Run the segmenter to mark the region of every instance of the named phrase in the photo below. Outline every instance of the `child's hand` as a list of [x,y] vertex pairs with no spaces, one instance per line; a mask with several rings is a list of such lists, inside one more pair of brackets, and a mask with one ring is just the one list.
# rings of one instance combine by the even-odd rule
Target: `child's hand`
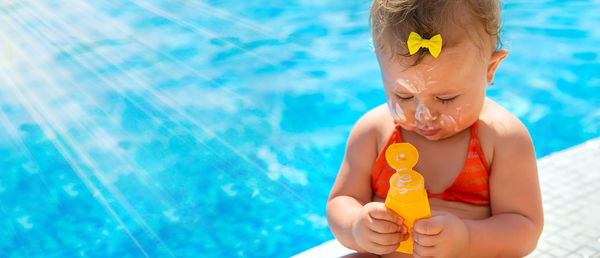
[[466,225],[461,219],[450,213],[446,212],[438,212],[432,211],[432,217],[415,221],[412,234],[414,242],[414,257],[459,257],[462,250],[463,252],[468,246],[469,238],[468,229]]
[[403,218],[386,208],[384,203],[378,202],[371,202],[363,206],[358,216],[353,224],[352,231],[356,243],[366,251],[375,254],[385,254],[394,252],[398,247],[400,242],[408,238],[407,230],[403,224]]

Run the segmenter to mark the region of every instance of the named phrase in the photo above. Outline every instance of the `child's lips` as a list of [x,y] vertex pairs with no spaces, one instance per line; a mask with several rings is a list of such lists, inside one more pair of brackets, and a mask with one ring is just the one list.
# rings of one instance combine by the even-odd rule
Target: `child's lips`
[[433,136],[437,134],[441,129],[426,129],[418,128],[419,132],[424,136]]

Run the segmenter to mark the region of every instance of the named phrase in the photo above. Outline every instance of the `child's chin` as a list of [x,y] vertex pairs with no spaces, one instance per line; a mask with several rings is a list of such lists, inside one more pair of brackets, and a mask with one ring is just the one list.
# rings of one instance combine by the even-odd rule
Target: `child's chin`
[[454,135],[454,134],[444,130],[440,130],[439,132],[434,135],[426,135],[422,134],[417,131],[417,133],[426,139],[430,141],[437,141],[445,139],[450,137]]
[[423,137],[430,141],[437,141],[442,139],[445,137],[442,137],[439,133],[437,134],[432,136],[420,134]]

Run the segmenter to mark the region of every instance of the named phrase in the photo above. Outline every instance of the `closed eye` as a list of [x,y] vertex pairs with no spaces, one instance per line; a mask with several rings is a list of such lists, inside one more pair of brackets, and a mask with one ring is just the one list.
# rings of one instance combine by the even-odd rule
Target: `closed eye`
[[455,96],[455,97],[448,98],[444,98],[436,97],[437,100],[444,104],[450,103],[458,97],[459,96]]
[[398,98],[403,101],[407,101],[413,98],[414,96],[403,97],[403,96],[396,95],[397,97]]

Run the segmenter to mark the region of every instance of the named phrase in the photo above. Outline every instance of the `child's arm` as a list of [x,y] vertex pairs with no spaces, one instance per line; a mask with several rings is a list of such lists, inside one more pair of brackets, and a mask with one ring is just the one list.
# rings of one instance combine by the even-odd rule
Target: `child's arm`
[[[522,257],[532,252],[535,248],[543,227],[543,217],[541,197],[539,186],[535,153],[531,139],[524,125],[518,121],[513,121],[501,134],[495,148],[490,175],[490,197],[492,217],[482,220],[462,220],[448,213],[436,214],[430,219],[418,221],[415,225],[416,236],[415,253],[425,256],[440,254],[458,254],[465,257]],[[453,248],[463,246],[462,250]]]
[[406,229],[397,225],[402,225],[402,219],[386,209],[383,203],[377,202],[372,202],[371,177],[370,173],[377,154],[376,128],[373,126],[377,120],[376,110],[368,113],[359,120],[350,134],[346,149],[346,154],[331,192],[327,205],[327,216],[330,229],[339,242],[349,248],[362,252],[369,252],[381,254],[393,252],[397,248],[400,241],[407,235],[397,232]]
[[513,117],[516,121],[507,129],[505,134],[501,137],[496,146],[490,174],[490,198],[492,217],[482,221],[465,221],[470,231],[471,240],[470,249],[473,254],[484,253],[495,253],[501,256],[509,255],[524,256],[534,250],[543,228],[543,214],[541,196],[539,184],[536,157],[532,141],[526,127],[519,121]]

